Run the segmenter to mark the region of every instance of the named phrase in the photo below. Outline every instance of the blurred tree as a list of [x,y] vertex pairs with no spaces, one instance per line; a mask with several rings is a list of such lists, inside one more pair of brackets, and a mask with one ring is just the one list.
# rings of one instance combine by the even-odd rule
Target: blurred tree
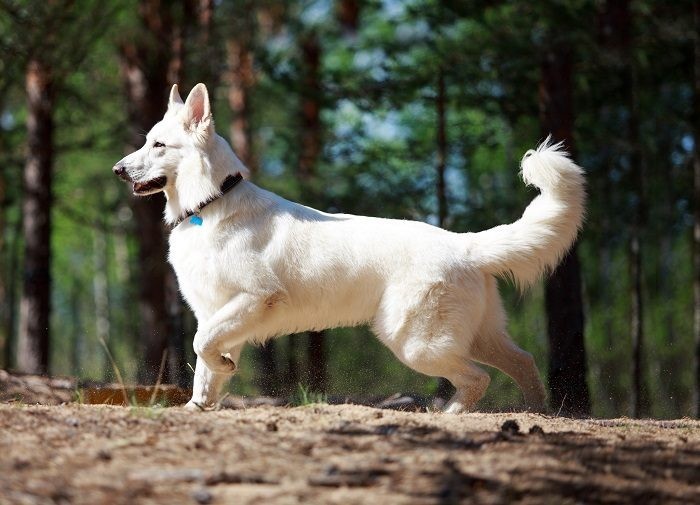
[[34,373],[47,373],[49,367],[51,296],[51,235],[52,177],[54,158],[54,121],[56,92],[67,77],[87,54],[90,42],[104,26],[91,19],[97,9],[94,1],[53,0],[48,2],[19,2],[5,1],[0,5],[9,22],[14,35],[22,33],[22,42],[17,43],[15,38],[9,40],[20,50],[17,56],[25,70],[25,91],[27,99],[27,149],[23,179],[22,230],[24,249],[23,287],[20,306],[17,353],[17,367],[22,371]]
[[[180,81],[185,63],[185,35],[196,20],[191,14],[190,0],[181,0],[164,4],[159,0],[138,0],[138,27],[120,42],[120,53],[128,103],[128,110],[131,135],[128,142],[129,150],[139,149],[143,143],[142,135],[161,119],[166,109],[170,85]],[[168,347],[174,351],[169,353],[177,364],[168,369],[171,375],[177,371],[184,374],[184,345],[180,303],[173,272],[167,264],[166,232],[162,219],[164,200],[161,194],[152,197],[132,199],[131,204],[135,217],[136,237],[139,245],[137,282],[139,286],[139,340],[143,356],[139,374],[140,382],[155,383],[163,355]],[[165,380],[182,380],[178,377],[167,376]]]
[[[234,152],[250,170],[254,179],[258,171],[258,164],[255,154],[252,131],[253,102],[252,97],[256,81],[255,70],[255,44],[258,28],[258,15],[270,19],[276,16],[276,6],[274,2],[257,3],[249,0],[244,0],[230,4],[223,14],[227,28],[226,47],[227,68],[224,76],[227,92],[228,105],[232,113],[229,129],[229,135]],[[262,394],[270,396],[279,393],[279,382],[276,359],[277,342],[270,340],[255,349],[255,355],[258,366],[256,373],[256,381]]]
[[25,248],[24,257],[24,279],[20,311],[17,366],[22,372],[43,374],[48,373],[50,332],[49,318],[51,310],[50,302],[51,288],[50,266],[51,236],[52,175],[54,140],[53,120],[55,91],[54,72],[52,63],[40,53],[31,57],[27,65],[26,86],[28,112],[27,121],[27,135],[28,151],[24,173],[23,230]]
[[[587,383],[587,365],[584,341],[584,321],[580,265],[576,243],[546,281],[545,302],[548,319],[549,353],[549,367],[548,380],[550,391],[550,401],[553,408],[565,413],[575,415],[586,415],[590,413],[590,401]],[[540,121],[543,136],[551,134],[554,142],[563,141],[574,159],[576,154],[573,133],[574,118],[573,105],[573,63],[574,53],[569,40],[553,34],[546,40],[541,67],[540,98]]]
[[[301,57],[301,92],[300,155],[298,167],[298,172],[303,192],[307,194],[303,201],[314,203],[318,198],[316,194],[316,178],[317,166],[322,149],[322,126],[321,121],[322,93],[320,68],[322,55],[321,44],[316,30],[312,28],[301,35],[300,45]],[[326,356],[325,335],[323,331],[309,331],[308,336],[307,365],[309,386],[312,391],[326,391]]]
[[627,95],[627,154],[629,158],[630,184],[635,196],[632,202],[632,223],[629,242],[630,268],[630,320],[633,366],[632,413],[633,417],[640,417],[649,415],[648,389],[644,377],[645,345],[644,331],[643,276],[643,256],[641,235],[643,231],[646,211],[645,184],[645,168],[641,153],[639,134],[639,102],[633,42],[633,25],[629,0],[607,0],[603,19],[608,22],[608,29],[604,31],[610,39],[609,51],[620,51],[618,61],[622,62],[621,75],[622,93]]
[[693,248],[692,252],[693,258],[693,307],[694,359],[693,367],[694,371],[693,384],[694,390],[692,410],[695,417],[700,417],[700,1],[693,1],[693,8],[694,29],[693,36],[694,61],[693,98],[692,107],[693,161],[694,184],[693,189],[693,238],[692,242]]
[[[15,324],[17,312],[16,296],[16,266],[18,262],[22,220],[17,218],[15,223],[10,222],[8,211],[15,206],[20,197],[20,181],[13,177],[13,173],[21,173],[21,159],[12,149],[9,131],[16,128],[9,124],[1,124],[0,129],[0,161],[4,169],[0,171],[0,347],[0,352],[5,368],[11,368],[14,356]],[[15,34],[18,23],[17,7],[12,3],[0,3],[0,50],[5,54],[17,55],[13,58],[5,58],[0,61],[0,111],[6,110],[11,89],[16,82],[20,82],[25,71],[22,64],[26,63],[27,41]]]
[[[437,212],[438,220],[438,226],[442,228],[446,228],[447,210],[447,202],[445,186],[445,175],[447,156],[446,110],[446,97],[445,74],[444,70],[441,66],[437,72],[436,97],[435,102],[437,123],[436,128],[436,194],[438,206]],[[436,397],[443,401],[448,399],[453,393],[452,388],[448,380],[444,378],[440,378],[436,392]]]
[[243,161],[254,175],[257,170],[257,165],[253,153],[251,127],[252,104],[251,96],[252,88],[255,83],[254,58],[254,43],[257,20],[255,15],[256,11],[252,1],[243,1],[232,4],[230,11],[226,13],[229,28],[226,43],[228,65],[225,80],[227,87],[228,104],[232,112],[232,118],[229,129],[232,146],[238,157]]

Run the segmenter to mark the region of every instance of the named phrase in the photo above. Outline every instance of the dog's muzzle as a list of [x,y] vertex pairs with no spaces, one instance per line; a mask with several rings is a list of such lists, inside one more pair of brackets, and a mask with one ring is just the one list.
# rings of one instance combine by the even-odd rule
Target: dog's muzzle
[[165,187],[167,182],[167,177],[163,176],[150,180],[141,182],[134,181],[128,173],[125,166],[118,164],[113,167],[113,172],[123,180],[133,184],[133,193],[136,195],[144,195],[159,191]]
[[164,176],[162,176],[148,181],[142,182],[133,182],[133,191],[135,195],[145,194],[160,190],[164,188],[168,179]]

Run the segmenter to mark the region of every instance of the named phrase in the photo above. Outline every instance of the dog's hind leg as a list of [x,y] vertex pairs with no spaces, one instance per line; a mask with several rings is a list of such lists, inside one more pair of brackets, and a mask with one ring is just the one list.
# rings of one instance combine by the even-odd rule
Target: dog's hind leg
[[[400,286],[394,291],[388,290],[377,314],[373,326],[379,337],[401,361],[413,369],[426,375],[446,378],[455,386],[456,392],[445,408],[445,412],[454,413],[472,410],[485,393],[490,382],[490,376],[470,360],[469,352],[470,342],[485,309],[485,290],[483,276],[460,272],[456,276],[420,286]],[[403,303],[395,302],[404,299]]]
[[533,356],[520,348],[512,341],[504,330],[492,333],[480,334],[474,339],[471,349],[471,357],[477,361],[496,368],[513,378],[523,393],[525,403],[529,410],[540,412],[545,411],[546,394],[544,386],[540,378]]
[[525,403],[531,411],[545,411],[546,393],[532,355],[518,347],[509,336],[506,329],[507,320],[495,278],[486,276],[486,296],[488,300],[481,324],[474,336],[469,347],[469,358],[479,362],[497,368],[514,379],[523,394]]
[[456,389],[455,393],[448,403],[445,405],[444,412],[449,413],[458,413],[470,411],[484,395],[490,383],[490,377],[484,370],[472,363],[467,361],[464,367],[459,374],[448,378]]
[[[191,399],[185,407],[192,410],[200,410],[215,405],[218,400],[221,389],[228,379],[231,377],[232,373],[217,373],[208,368],[206,364],[202,358],[198,357],[197,358],[193,383],[193,394]],[[238,346],[228,353],[228,357],[232,363],[237,365],[242,348],[242,346]]]
[[390,348],[401,361],[412,369],[429,376],[446,378],[455,386],[456,392],[444,408],[446,413],[458,413],[472,410],[484,395],[490,383],[490,376],[482,369],[465,357],[464,352],[459,352],[456,347],[461,347],[462,342],[449,335],[442,335],[436,339],[441,341],[437,344],[418,336],[403,341],[400,346],[389,344]]

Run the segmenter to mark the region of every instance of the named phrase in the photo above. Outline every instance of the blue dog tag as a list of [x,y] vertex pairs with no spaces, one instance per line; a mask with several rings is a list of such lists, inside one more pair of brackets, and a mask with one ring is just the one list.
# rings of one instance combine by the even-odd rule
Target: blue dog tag
[[203,224],[203,220],[200,216],[194,215],[192,217],[191,215],[190,222],[193,224],[197,226],[201,226]]

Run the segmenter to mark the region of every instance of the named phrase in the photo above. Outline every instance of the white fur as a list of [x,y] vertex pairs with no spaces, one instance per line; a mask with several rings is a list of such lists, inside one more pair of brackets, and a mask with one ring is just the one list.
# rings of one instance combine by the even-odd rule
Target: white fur
[[[542,190],[518,221],[478,233],[453,233],[419,222],[325,213],[286,200],[245,181],[201,211],[202,227],[185,221],[171,232],[169,260],[176,271],[181,291],[199,320],[193,346],[198,356],[192,405],[212,405],[217,399],[220,387],[235,369],[243,344],[301,331],[370,323],[377,336],[403,363],[424,374],[448,378],[458,390],[446,409],[451,413],[473,408],[488,387],[489,377],[474,361],[497,367],[516,379],[530,408],[543,409],[545,393],[531,355],[518,348],[506,334],[506,319],[494,276],[510,275],[524,287],[555,266],[575,239],[583,217],[585,195],[583,173],[558,146],[546,142],[524,156],[522,167],[524,180]],[[249,174],[225,141],[214,132],[206,88],[199,84],[183,104],[175,87],[171,95],[168,113],[148,134],[145,146],[120,162],[135,181],[144,181],[167,176],[165,220],[171,223],[215,194],[227,174]],[[155,141],[166,144],[166,148],[152,148]]]

